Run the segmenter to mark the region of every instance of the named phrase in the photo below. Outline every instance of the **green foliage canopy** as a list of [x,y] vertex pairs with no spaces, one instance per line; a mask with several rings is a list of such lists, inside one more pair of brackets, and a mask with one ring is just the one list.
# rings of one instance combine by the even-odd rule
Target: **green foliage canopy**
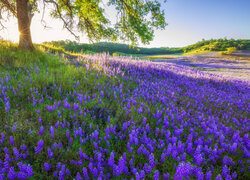
[[[44,10],[51,9],[50,15],[55,18],[62,20],[65,28],[71,32],[76,38],[80,38],[75,33],[77,29],[86,34],[90,41],[97,41],[104,39],[115,41],[119,39],[124,40],[132,44],[137,44],[140,40],[143,44],[147,44],[154,39],[153,38],[155,29],[164,29],[166,25],[164,9],[163,11],[160,3],[156,0],[108,0],[104,1],[100,0],[20,0],[23,1],[28,1],[29,10],[29,14],[33,16],[34,13],[39,11],[39,7],[45,7],[41,9]],[[17,18],[16,7],[16,0],[0,0],[0,20],[4,11],[7,12]],[[106,16],[105,9],[106,6],[113,6],[117,12],[117,22],[112,25],[110,19]]]

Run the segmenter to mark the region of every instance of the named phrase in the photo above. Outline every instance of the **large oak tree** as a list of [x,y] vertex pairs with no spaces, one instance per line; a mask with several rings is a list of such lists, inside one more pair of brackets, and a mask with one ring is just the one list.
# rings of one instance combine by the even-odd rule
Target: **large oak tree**
[[[62,20],[65,28],[77,38],[79,37],[74,33],[78,30],[86,34],[91,41],[97,41],[101,39],[113,40],[114,41],[118,39],[124,40],[133,43],[137,43],[140,41],[145,44],[149,43],[153,39],[154,31],[156,28],[164,29],[166,25],[164,12],[161,8],[161,4],[156,0],[107,0],[104,2],[101,0],[0,0],[0,24],[2,25],[1,20],[5,16],[1,16],[7,12],[9,17],[11,15],[18,19],[18,28],[20,33],[19,38],[19,48],[30,50],[34,49],[31,36],[30,27],[33,15],[38,12],[44,13],[46,7],[50,7],[50,15],[55,18]],[[113,25],[105,14],[105,7],[110,6],[115,7],[117,14],[117,22]],[[39,7],[43,7],[43,8],[39,11]]]

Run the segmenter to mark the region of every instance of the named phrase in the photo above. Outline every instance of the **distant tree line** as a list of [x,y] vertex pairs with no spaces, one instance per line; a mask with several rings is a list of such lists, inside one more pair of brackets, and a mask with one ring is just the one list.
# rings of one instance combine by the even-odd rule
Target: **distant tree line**
[[130,54],[153,55],[158,55],[169,54],[184,53],[192,51],[200,52],[205,51],[225,51],[229,48],[236,48],[236,50],[250,50],[250,40],[244,39],[234,40],[236,39],[227,39],[219,39],[203,40],[196,43],[195,44],[180,48],[170,48],[166,47],[156,48],[145,48],[123,44],[114,43],[108,42],[102,42],[90,44],[82,43],[78,43],[74,41],[68,41],[70,40],[63,41],[59,41],[45,42],[45,44],[52,45],[56,47],[66,49],[64,50],[74,52],[93,53],[100,53],[105,52],[111,54],[111,55],[115,53],[118,54]]
[[167,54],[182,53],[183,51],[182,49],[178,48],[144,48],[122,44],[106,42],[93,43],[93,44],[80,43],[80,44],[74,41],[70,41],[66,40],[67,41],[60,41],[44,42],[47,44],[52,44],[53,46],[60,47],[64,48],[67,51],[75,52],[92,53],[90,52],[97,53],[106,52],[110,54],[116,53],[135,54],[153,55],[160,54]]

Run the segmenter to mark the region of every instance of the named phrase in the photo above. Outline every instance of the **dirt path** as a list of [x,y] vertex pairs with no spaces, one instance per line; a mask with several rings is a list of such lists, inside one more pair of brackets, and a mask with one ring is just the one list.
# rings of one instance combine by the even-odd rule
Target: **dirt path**
[[250,81],[250,53],[249,51],[247,52],[238,52],[234,54],[231,56],[221,56],[216,53],[210,53],[199,55],[180,56],[172,59],[158,59],[152,60],[152,62],[161,63],[168,63],[180,65],[194,67],[192,68],[197,68],[202,71],[206,71],[212,73],[223,76],[223,77],[235,79],[239,80],[243,80]]

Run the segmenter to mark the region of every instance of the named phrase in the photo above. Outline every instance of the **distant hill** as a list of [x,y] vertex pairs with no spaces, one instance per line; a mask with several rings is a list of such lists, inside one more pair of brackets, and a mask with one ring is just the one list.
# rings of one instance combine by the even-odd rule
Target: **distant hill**
[[64,48],[66,51],[91,53],[92,52],[94,53],[107,52],[111,54],[115,53],[117,54],[121,53],[122,54],[133,54],[150,55],[169,54],[182,53],[183,51],[182,49],[178,48],[143,48],[135,46],[130,46],[130,45],[114,43],[106,42],[101,42],[92,44],[88,44],[82,43],[80,44],[74,41],[54,41],[50,42],[46,42],[43,44],[47,44],[52,45],[58,47]]
[[192,52],[196,52],[213,51],[225,51],[229,49],[227,48],[236,48],[236,50],[250,50],[250,40],[244,39],[235,40],[233,39],[213,39],[209,40],[203,40],[196,43],[192,45],[187,46],[181,49],[185,52],[183,53]]

